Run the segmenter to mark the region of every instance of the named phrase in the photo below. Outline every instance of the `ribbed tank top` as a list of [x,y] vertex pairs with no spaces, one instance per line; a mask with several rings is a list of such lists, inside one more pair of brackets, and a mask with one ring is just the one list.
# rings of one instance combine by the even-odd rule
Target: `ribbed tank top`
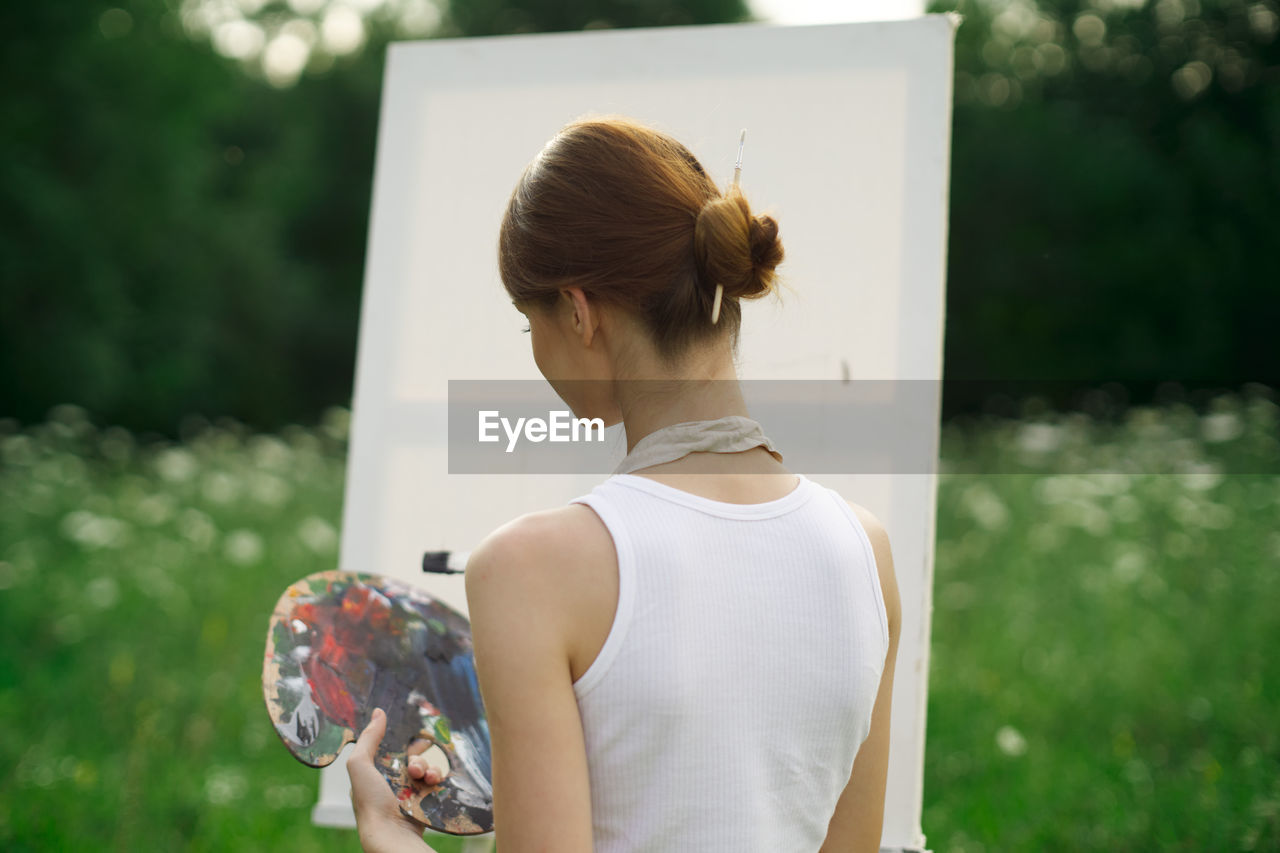
[[587,749],[595,853],[709,851],[740,853],[816,853],[860,747],[866,737],[890,638],[872,545],[854,512],[836,492],[799,475],[798,487],[780,499],[758,504],[735,504],[708,499],[641,476],[617,474],[571,502],[590,506],[609,529],[618,556],[619,592],[613,624],[595,661],[574,685]]

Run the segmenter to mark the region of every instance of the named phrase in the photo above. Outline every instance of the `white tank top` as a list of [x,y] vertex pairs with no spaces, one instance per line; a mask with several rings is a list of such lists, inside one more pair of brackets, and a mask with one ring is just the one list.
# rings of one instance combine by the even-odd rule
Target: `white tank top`
[[619,595],[612,627],[596,660],[574,685],[584,730],[589,772],[595,853],[709,851],[740,853],[816,853],[861,744],[865,740],[888,646],[887,619],[872,547],[855,514],[837,493],[800,475],[797,488],[781,499],[755,505],[714,501],[641,476],[619,473],[573,501],[591,507],[609,529],[618,557]]

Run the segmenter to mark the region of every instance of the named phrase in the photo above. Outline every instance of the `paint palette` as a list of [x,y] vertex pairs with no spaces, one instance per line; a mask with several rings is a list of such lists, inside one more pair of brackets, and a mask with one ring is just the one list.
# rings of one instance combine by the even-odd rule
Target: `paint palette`
[[[272,723],[287,748],[300,761],[312,767],[326,767],[368,725],[374,707],[384,708],[388,724],[374,762],[399,800],[401,811],[434,829],[459,836],[493,831],[489,734],[476,679],[468,622],[463,616],[420,590],[381,575],[325,570],[293,583],[278,600],[268,627],[263,675],[264,698]],[[438,785],[426,785],[408,775],[407,756],[410,745],[422,738],[449,763],[448,776]]]

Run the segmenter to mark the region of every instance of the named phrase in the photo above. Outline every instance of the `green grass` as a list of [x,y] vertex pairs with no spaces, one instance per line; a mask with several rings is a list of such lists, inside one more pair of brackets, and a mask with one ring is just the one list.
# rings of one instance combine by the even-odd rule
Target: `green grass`
[[[952,468],[1011,472],[999,475],[947,474],[940,481],[923,826],[933,850],[1280,850],[1280,557],[1280,411],[1269,399],[1220,399],[1215,413],[1199,418],[1187,408],[1131,410],[1121,425],[1105,427],[1073,417],[1035,425],[1013,421],[946,435],[943,445],[965,449]],[[1028,451],[1044,444],[1057,445],[1049,454]]]
[[[1280,475],[1280,419],[1274,402],[1224,397],[1213,419],[1183,410],[1136,410],[1112,429],[1080,418],[1003,422],[944,431],[945,472],[940,482],[923,826],[933,850],[1278,849],[1280,843]],[[127,432],[95,429],[73,407],[61,407],[45,423],[22,431],[0,424],[0,849],[227,850],[357,850],[354,832],[310,825],[319,775],[288,756],[265,717],[260,681],[266,621],[277,596],[292,580],[335,564],[345,458],[345,412],[334,410],[317,428],[254,436],[230,423],[198,430],[182,445],[140,445]]]

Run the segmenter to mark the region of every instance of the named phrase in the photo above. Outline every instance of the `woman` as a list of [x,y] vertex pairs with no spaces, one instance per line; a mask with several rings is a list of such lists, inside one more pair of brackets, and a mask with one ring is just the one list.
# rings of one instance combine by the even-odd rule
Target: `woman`
[[[491,735],[496,834],[503,853],[526,851],[875,851],[880,841],[888,757],[890,700],[901,613],[888,538],[874,515],[786,467],[744,405],[734,365],[742,300],[770,293],[783,252],[774,219],[753,214],[736,184],[722,194],[692,154],[673,138],[625,118],[580,120],[565,127],[527,167],[510,200],[499,239],[500,271],[514,305],[528,317],[537,367],[577,416],[624,422],[629,454],[614,476],[564,507],[524,515],[493,532],[471,553],[465,579],[477,670]],[[426,849],[419,826],[403,816],[371,760],[386,720],[376,714],[348,761],[361,840],[367,851]],[[411,773],[432,782],[437,778],[414,758]]]

